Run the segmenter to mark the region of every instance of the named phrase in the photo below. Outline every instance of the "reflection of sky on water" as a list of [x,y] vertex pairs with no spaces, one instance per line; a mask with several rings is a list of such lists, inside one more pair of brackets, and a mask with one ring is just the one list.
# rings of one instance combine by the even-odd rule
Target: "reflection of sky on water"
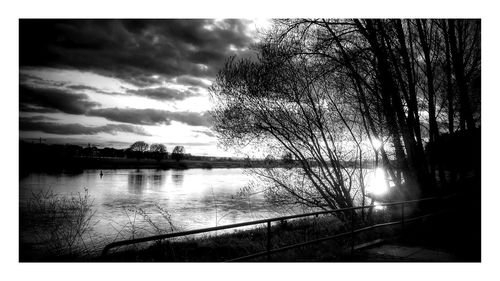
[[247,185],[251,177],[244,174],[242,169],[191,169],[185,170],[122,169],[118,170],[103,170],[102,179],[100,175],[101,170],[87,170],[78,175],[57,174],[59,175],[33,174],[20,180],[20,193],[21,201],[33,191],[50,188],[56,193],[67,194],[82,192],[86,186],[93,198],[96,211],[95,216],[97,223],[93,230],[99,235],[103,236],[110,233],[116,233],[120,227],[129,223],[132,215],[131,210],[138,208],[146,210],[151,217],[160,220],[161,216],[156,204],[167,210],[171,215],[173,223],[180,229],[192,229],[239,222],[276,216],[274,208],[266,203],[262,194],[258,194],[244,198],[237,195],[241,189]]
[[[59,175],[32,174],[20,180],[20,198],[21,202],[33,191],[50,188],[56,193],[67,194],[83,192],[85,186],[93,198],[96,211],[94,232],[100,237],[116,233],[125,225],[130,222],[134,215],[133,210],[139,208],[145,209],[150,217],[159,221],[164,221],[156,205],[158,205],[168,211],[175,226],[180,230],[193,229],[218,225],[229,224],[277,216],[291,213],[280,213],[266,202],[262,193],[257,193],[248,197],[243,197],[239,195],[241,189],[247,186],[252,177],[244,173],[244,169],[191,169],[185,170],[121,169],[119,170],[103,170],[102,179],[100,175],[101,170],[87,170],[78,175],[57,174]],[[386,183],[377,173],[367,173],[365,180],[368,190],[377,190],[381,185]],[[295,213],[302,213],[302,210],[294,210]],[[140,223],[136,216],[136,223]]]

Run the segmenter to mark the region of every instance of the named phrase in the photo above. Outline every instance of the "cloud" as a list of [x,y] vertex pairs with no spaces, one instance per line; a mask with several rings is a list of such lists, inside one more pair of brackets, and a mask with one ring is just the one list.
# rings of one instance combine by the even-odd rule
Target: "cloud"
[[90,109],[100,105],[99,103],[90,101],[88,96],[85,94],[74,94],[62,89],[54,88],[42,88],[32,87],[25,85],[20,85],[19,91],[20,95],[20,111],[25,112],[36,112],[45,113],[58,111],[70,114],[85,114]]
[[89,111],[87,115],[102,117],[112,121],[141,125],[159,125],[163,124],[167,125],[171,124],[171,121],[176,121],[193,126],[210,126],[210,118],[207,113],[187,112],[176,112],[154,109],[117,108],[104,108],[102,109],[94,109]]
[[99,92],[101,92],[101,90],[95,87],[88,86],[84,85],[70,85],[67,87],[73,90],[89,90]]
[[37,76],[26,73],[20,72],[19,75],[19,82],[20,84],[29,85],[35,85],[33,84],[43,87],[61,87],[65,85],[65,83],[51,80],[44,79]]
[[128,94],[124,92],[108,91],[103,90],[96,87],[89,86],[85,85],[78,84],[74,85],[69,85],[65,87],[70,90],[79,92],[82,91],[88,91],[101,94],[116,96],[125,96]]
[[20,116],[20,120],[28,122],[43,121],[49,121],[56,120],[58,119],[42,115],[35,115],[37,116],[21,117]]
[[210,116],[206,113],[186,112],[170,112],[169,117],[172,120],[187,124],[193,126],[207,126],[207,127],[211,125],[211,120]]
[[170,122],[167,116],[167,112],[162,110],[152,109],[145,109],[123,108],[104,108],[102,109],[95,109],[88,112],[88,116],[96,116],[105,118],[109,120],[118,122],[134,124],[146,125],[150,125],[169,124]]
[[214,133],[210,131],[195,130],[192,132],[200,133],[210,137],[215,137],[215,134]]
[[139,96],[157,100],[162,101],[170,101],[183,100],[189,97],[197,96],[200,94],[189,91],[182,91],[170,88],[162,87],[158,87],[156,88],[144,88],[136,90],[127,90],[127,93]]
[[74,123],[70,124],[66,124],[53,122],[46,122],[36,121],[40,118],[30,118],[20,117],[20,131],[38,131],[46,133],[64,135],[94,135],[100,133],[106,133],[114,135],[119,132],[131,133],[144,136],[151,136],[143,128],[126,124],[110,124],[92,127]]
[[60,111],[54,109],[41,107],[32,105],[26,104],[21,103],[19,109],[20,112],[26,112],[45,113],[56,113]]
[[[184,123],[193,126],[210,126],[210,119],[208,113],[186,112],[188,111],[177,112],[154,109],[114,108],[98,108],[100,104],[89,99],[88,95],[81,93],[71,93],[66,89],[44,88],[32,87],[25,85],[20,85],[20,112],[53,113],[61,112],[71,114],[102,117],[112,121],[141,125],[159,125],[164,124],[168,125],[173,121]],[[128,90],[132,94],[160,100],[178,100],[197,95],[191,91],[179,91],[167,88]],[[78,85],[72,89],[90,89],[93,87]]]
[[[176,77],[185,76],[212,79],[223,64],[228,56],[246,52],[248,48],[255,40],[247,27],[250,21],[234,19],[219,21],[207,19],[133,20],[52,20],[22,19],[19,24],[20,32],[20,67],[44,66],[84,70],[118,78],[138,86],[158,85],[161,80],[169,80]],[[186,83],[194,83],[194,80],[184,79]]]
[[193,86],[197,87],[206,88],[210,85],[203,80],[195,77],[187,76],[180,76],[182,77],[178,77],[175,79],[176,83],[182,84],[185,85]]

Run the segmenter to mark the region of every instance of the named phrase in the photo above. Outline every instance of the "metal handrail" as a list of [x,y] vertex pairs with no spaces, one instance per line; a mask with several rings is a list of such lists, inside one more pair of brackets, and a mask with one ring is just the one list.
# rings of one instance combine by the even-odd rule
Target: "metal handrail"
[[[308,245],[326,241],[357,234],[363,232],[377,228],[395,225],[402,223],[402,219],[398,221],[394,221],[372,225],[354,230],[350,232],[346,232],[329,236],[324,237],[317,239],[311,240],[304,242],[286,246],[275,249],[263,251],[249,255],[236,258],[225,261],[228,262],[232,262],[248,260],[248,259],[255,258],[280,252],[300,247]],[[438,215],[445,212],[438,212],[434,213],[415,217],[407,220],[407,222],[411,222],[422,219]]]
[[[271,222],[284,221],[299,218],[313,216],[351,211],[353,212],[357,210],[382,206],[402,205],[402,221],[404,225],[404,205],[420,202],[441,199],[445,199],[442,197],[429,197],[427,198],[387,203],[384,203],[376,205],[361,206],[314,212],[301,214],[284,216],[239,223],[213,227],[177,232],[165,234],[112,242],[104,247],[102,251],[102,256],[106,256],[110,249],[122,246],[153,241],[157,241],[177,237],[222,230],[266,223],[267,225],[267,248],[268,260],[270,252],[272,254],[270,242]],[[354,234],[355,232],[353,228],[349,234]]]

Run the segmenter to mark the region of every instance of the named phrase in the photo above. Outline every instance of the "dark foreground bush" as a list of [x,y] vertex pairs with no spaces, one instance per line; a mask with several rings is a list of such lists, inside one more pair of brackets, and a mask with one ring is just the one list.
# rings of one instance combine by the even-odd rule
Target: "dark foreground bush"
[[93,201],[90,196],[87,189],[83,193],[79,193],[68,196],[59,195],[50,190],[42,190],[31,195],[24,204],[20,206],[20,261],[43,260],[63,260],[69,257],[79,257],[88,256],[94,254],[96,250],[90,240],[89,232],[93,226],[92,219],[95,213],[92,207]]

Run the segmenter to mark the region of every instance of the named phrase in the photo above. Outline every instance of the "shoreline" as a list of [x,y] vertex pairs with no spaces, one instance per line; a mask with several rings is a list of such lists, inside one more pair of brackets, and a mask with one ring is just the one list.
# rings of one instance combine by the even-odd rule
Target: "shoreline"
[[[270,162],[263,160],[202,160],[186,159],[178,161],[171,159],[163,159],[159,160],[151,159],[119,158],[103,157],[72,157],[68,158],[59,158],[51,159],[39,158],[29,161],[21,158],[19,166],[21,175],[31,173],[62,173],[77,173],[87,169],[104,169],[108,170],[119,169],[157,169],[164,170],[175,169],[179,170],[190,169],[216,169],[220,168],[224,169],[241,168],[292,168],[300,167],[300,163],[286,163],[279,161]],[[373,168],[370,162],[364,165],[365,169]],[[348,162],[345,166],[350,166]]]
[[20,174],[43,172],[56,173],[62,172],[71,173],[79,172],[86,169],[103,169],[107,170],[118,169],[159,169],[163,170],[176,169],[195,169],[234,168],[255,168],[264,167],[265,164],[261,162],[251,162],[239,160],[224,161],[190,160],[182,160],[178,162],[170,159],[157,160],[151,159],[139,159],[141,160],[126,158],[69,158],[65,159],[59,159],[56,161],[34,161],[30,162],[26,161],[20,161]]

